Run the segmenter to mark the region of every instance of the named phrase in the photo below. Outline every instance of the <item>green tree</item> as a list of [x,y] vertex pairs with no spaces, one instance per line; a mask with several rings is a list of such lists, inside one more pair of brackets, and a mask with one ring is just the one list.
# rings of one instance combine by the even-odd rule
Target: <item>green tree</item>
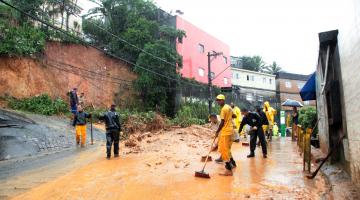
[[[30,0],[32,1],[26,0],[13,0],[9,2],[25,12],[34,16],[40,17],[42,12],[41,7],[41,5],[43,5],[45,1],[46,0]],[[19,23],[21,24],[30,23],[31,21],[30,19],[27,15],[17,12],[17,18]]]
[[175,67],[165,63],[145,53],[141,53],[138,60],[134,70],[139,74],[138,78],[135,82],[134,87],[140,92],[140,96],[142,100],[143,106],[147,109],[155,109],[156,107],[162,112],[172,116],[174,115],[174,103],[175,89],[178,83],[178,81],[168,79],[149,72],[143,69],[143,65],[148,67],[146,68],[176,79],[180,80],[180,76],[176,73],[182,65],[181,57],[177,54],[176,50],[170,46],[168,42],[164,40],[159,40],[154,43],[146,45],[144,50],[149,52],[153,52],[157,56],[165,59],[169,62],[179,67]]
[[264,67],[264,72],[272,74],[275,74],[282,71],[282,69],[274,60],[273,63],[271,65]]
[[[177,73],[179,67],[181,67],[181,56],[176,52],[175,45],[175,41],[179,38],[185,37],[185,32],[166,25],[159,10],[152,1],[144,0],[101,0],[96,8],[91,9],[85,17],[83,21],[83,28],[84,32],[93,43],[98,45],[116,55],[132,62],[136,63],[134,70],[138,75],[138,79],[134,82],[134,87],[139,94],[145,109],[152,110],[157,108],[162,112],[174,117],[175,94],[175,90],[178,85],[179,76]],[[176,80],[170,80],[145,70],[144,68],[163,74]]]
[[254,71],[258,71],[256,72],[262,71],[265,66],[265,62],[263,60],[261,56],[242,56],[239,58],[241,58],[243,69]]

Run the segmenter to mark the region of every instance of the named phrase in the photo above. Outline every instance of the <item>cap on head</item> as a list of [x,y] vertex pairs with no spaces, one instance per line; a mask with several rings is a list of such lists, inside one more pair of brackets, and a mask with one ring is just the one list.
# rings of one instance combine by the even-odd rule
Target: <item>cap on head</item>
[[216,100],[225,100],[225,96],[223,94],[219,94],[218,96],[217,94]]

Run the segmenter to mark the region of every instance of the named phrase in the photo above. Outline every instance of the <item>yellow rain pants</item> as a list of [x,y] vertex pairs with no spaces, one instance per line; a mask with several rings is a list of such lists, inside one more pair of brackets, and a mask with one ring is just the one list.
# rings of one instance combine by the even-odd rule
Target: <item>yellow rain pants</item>
[[231,152],[231,147],[233,142],[232,139],[233,136],[231,135],[220,135],[219,138],[219,146],[218,148],[221,155],[222,160],[225,162],[229,162],[231,157],[232,157]]
[[76,142],[79,143],[80,141],[80,136],[81,138],[81,145],[85,145],[86,143],[86,125],[76,125]]

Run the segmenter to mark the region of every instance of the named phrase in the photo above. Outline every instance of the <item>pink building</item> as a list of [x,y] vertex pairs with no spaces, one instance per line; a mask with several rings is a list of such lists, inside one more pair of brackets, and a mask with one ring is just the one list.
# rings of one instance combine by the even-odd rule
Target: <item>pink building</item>
[[208,61],[207,54],[214,51],[223,53],[224,54],[216,57],[212,57],[211,66],[212,76],[216,77],[213,81],[213,85],[220,87],[231,87],[231,68],[226,69],[230,64],[230,49],[228,45],[214,37],[204,31],[178,16],[176,18],[176,25],[177,29],[185,30],[187,37],[182,40],[177,42],[176,48],[178,53],[183,56],[183,68],[181,69],[181,73],[184,77],[189,78],[193,78],[198,81],[204,83],[208,83]]

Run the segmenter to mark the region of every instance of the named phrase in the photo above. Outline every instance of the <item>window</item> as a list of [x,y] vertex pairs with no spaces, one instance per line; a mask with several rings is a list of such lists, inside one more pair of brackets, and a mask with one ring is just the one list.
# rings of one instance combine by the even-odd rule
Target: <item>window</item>
[[263,78],[263,83],[266,84],[266,78]]
[[251,80],[250,79],[248,74],[247,77],[247,81]]
[[205,70],[202,68],[198,68],[198,72],[199,76],[204,77],[205,73]]
[[200,53],[204,53],[205,52],[204,45],[199,43],[198,46],[198,52]]
[[239,79],[239,75],[240,74],[236,73],[236,79]]
[[305,83],[301,82],[298,82],[297,85],[298,89],[302,89]]
[[214,71],[213,73],[212,71],[210,74],[211,79],[214,79],[215,75]]
[[272,83],[272,79],[269,79],[269,83],[271,86]]
[[255,77],[254,76],[250,76],[250,80],[253,81],[255,80]]
[[286,89],[287,88],[291,88],[292,86],[290,81],[286,81],[285,84]]
[[227,64],[227,57],[223,56],[224,63]]
[[225,76],[224,78],[224,84],[227,85],[228,84],[228,80]]

